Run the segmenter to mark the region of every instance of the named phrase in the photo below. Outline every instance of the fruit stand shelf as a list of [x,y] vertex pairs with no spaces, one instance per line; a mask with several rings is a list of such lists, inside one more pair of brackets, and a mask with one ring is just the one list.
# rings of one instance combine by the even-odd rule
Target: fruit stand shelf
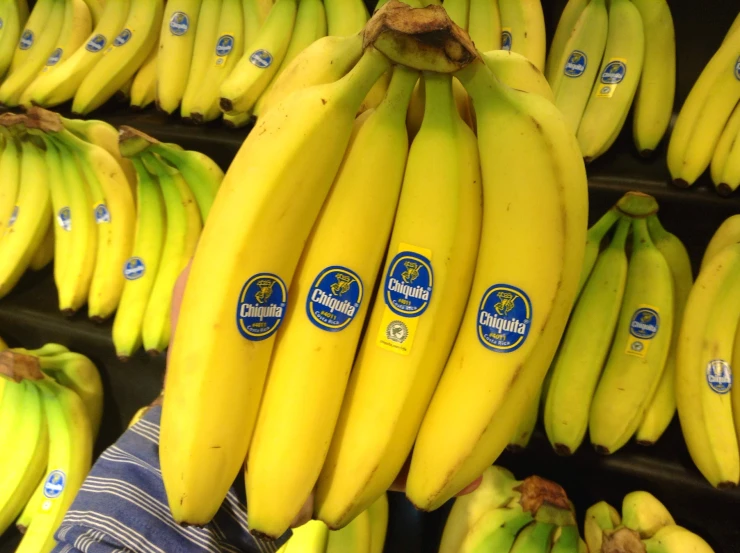
[[[717,553],[732,553],[740,539],[740,527],[731,522],[740,509],[740,490],[720,491],[712,489],[693,466],[681,436],[678,424],[675,420],[664,437],[652,449],[631,444],[612,456],[601,457],[586,444],[571,458],[556,457],[539,428],[527,450],[517,454],[507,453],[499,461],[521,478],[534,473],[554,480],[565,486],[581,517],[588,506],[603,499],[618,507],[624,494],[635,489],[647,489],[665,502],[680,524],[700,533],[714,546]],[[137,409],[153,400],[159,393],[164,373],[164,357],[151,359],[140,351],[128,364],[116,359],[111,338],[111,322],[94,324],[81,312],[68,320],[58,310],[52,271],[48,268],[38,273],[26,274],[14,291],[0,302],[0,333],[10,344],[37,347],[47,342],[58,342],[89,356],[101,370],[106,396],[105,410],[96,453],[115,441]],[[628,190],[640,190],[655,195],[660,205],[660,216],[665,227],[679,236],[688,248],[696,271],[705,247],[715,229],[724,218],[740,211],[738,198],[719,198],[709,186],[683,191],[670,185],[657,162],[645,162],[623,150],[597,161],[589,170],[593,177],[590,182],[591,220],[596,219]],[[210,127],[199,129],[180,124],[162,124],[163,116],[155,111],[119,119],[162,140],[177,142],[185,147],[204,151],[225,168],[243,140],[246,131]],[[387,552],[435,552],[449,506],[434,513],[420,514],[399,494],[391,494],[391,516]],[[18,538],[11,533],[0,541],[0,553],[11,552]],[[117,125],[119,117],[112,113],[107,119]]]

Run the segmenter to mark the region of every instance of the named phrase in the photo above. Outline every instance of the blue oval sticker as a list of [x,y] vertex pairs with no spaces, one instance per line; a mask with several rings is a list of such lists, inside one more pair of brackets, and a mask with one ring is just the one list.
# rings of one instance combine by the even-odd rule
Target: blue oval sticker
[[266,68],[270,66],[273,61],[273,57],[271,53],[265,50],[261,49],[255,51],[250,55],[249,59],[252,64],[259,68]]
[[706,369],[706,376],[707,382],[711,389],[715,392],[722,395],[731,391],[733,379],[731,367],[729,363],[721,359],[716,359],[708,362]]
[[107,40],[105,36],[101,34],[97,34],[88,41],[85,48],[90,52],[95,53],[99,52],[106,46]]
[[68,207],[64,207],[59,210],[57,217],[58,224],[67,232],[71,231],[72,226],[71,215],[71,209]]
[[430,302],[433,290],[433,271],[431,261],[419,253],[409,251],[404,251],[397,254],[391,262],[387,273],[384,285],[384,299],[387,306],[393,313],[405,317],[417,317],[424,313]]
[[625,77],[627,68],[625,63],[620,60],[612,60],[605,66],[601,76],[601,82],[605,84],[619,84]]
[[353,271],[343,266],[331,266],[320,272],[315,279],[309,291],[306,302],[306,309],[309,320],[320,329],[328,331],[340,331],[347,327],[353,320],[359,310],[364,294],[362,279]]
[[98,204],[95,208],[94,213],[95,219],[97,224],[110,223],[111,221],[111,216],[109,210],[105,204]]
[[654,309],[643,307],[635,311],[630,322],[630,332],[634,337],[646,340],[654,338],[659,330],[660,322],[659,314]]
[[506,284],[497,284],[488,288],[482,297],[480,304],[476,323],[478,336],[482,345],[493,351],[504,353],[515,351],[526,341],[531,327],[533,312],[531,301],[524,291],[514,286]]
[[233,48],[234,44],[234,40],[233,36],[229,35],[222,35],[218,40],[216,46],[216,55],[220,57],[226,56],[230,54]]
[[237,306],[236,319],[238,329],[244,338],[253,341],[260,341],[268,338],[276,332],[284,319],[287,302],[287,288],[281,278],[276,275],[268,273],[258,273],[246,281],[239,295]]
[[64,490],[66,485],[66,474],[60,470],[55,470],[49,473],[49,474],[44,482],[43,491],[43,495],[47,498],[54,499],[60,496]]
[[25,29],[22,34],[19,41],[19,48],[22,50],[28,50],[33,46],[35,37],[33,32],[29,29]]
[[125,279],[130,280],[136,280],[140,278],[144,275],[146,270],[144,261],[139,257],[130,257],[124,265],[123,272]]
[[189,28],[189,19],[188,15],[183,12],[175,12],[171,17],[169,23],[169,28],[172,35],[179,36],[183,36],[188,32]]
[[587,57],[585,53],[575,49],[569,56],[564,67],[564,74],[569,77],[576,78],[581,76],[587,67]]
[[125,45],[130,39],[133,33],[128,29],[123,29],[115,39],[114,42],[114,46],[119,47]]

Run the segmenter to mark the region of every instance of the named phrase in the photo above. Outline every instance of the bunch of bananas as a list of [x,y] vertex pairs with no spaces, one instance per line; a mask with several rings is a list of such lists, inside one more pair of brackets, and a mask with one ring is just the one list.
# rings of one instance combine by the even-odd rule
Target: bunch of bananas
[[297,528],[293,529],[291,537],[276,553],[383,553],[387,529],[389,510],[387,495],[383,494],[379,499],[342,529],[331,532],[322,521],[312,520]]
[[29,116],[5,114],[0,122],[4,142],[0,162],[3,179],[0,201],[0,297],[8,294],[28,267],[39,268],[56,258],[54,271],[61,311],[72,315],[88,302],[90,318],[101,320],[111,315],[119,301],[124,280],[121,268],[130,252],[135,211],[129,178],[118,158],[117,132],[113,127],[98,121],[69,120],[35,108]]
[[170,312],[173,288],[178,277],[193,255],[203,226],[223,177],[223,172],[210,158],[196,151],[185,151],[175,144],[164,144],[130,127],[123,126],[120,131],[119,146],[121,153],[132,163],[137,175],[137,207],[134,239],[131,254],[123,266],[124,285],[113,325],[113,341],[119,358],[126,360],[143,344],[144,349],[152,355],[158,355],[166,349],[170,341],[171,329]]
[[203,224],[224,174],[210,158],[198,152],[183,150],[175,144],[163,144],[133,129],[123,128],[120,147],[118,131],[103,121],[66,119],[41,108],[31,108],[26,115],[4,115],[0,121],[3,143],[0,164],[3,182],[0,192],[0,296],[9,293],[28,267],[37,270],[54,260],[54,275],[61,311],[70,316],[87,304],[90,318],[100,322],[117,312],[113,328],[114,343],[120,358],[128,358],[142,344],[151,354],[163,352],[170,340],[169,313],[174,282],[191,257]]
[[[72,112],[85,114],[99,107],[119,91],[123,91],[126,95],[136,93],[138,102],[145,85],[134,81],[134,76],[150,55],[157,50],[159,32],[163,16],[164,0],[119,0],[103,4],[100,0],[38,0],[28,18],[17,43],[5,42],[3,29],[3,41],[0,45],[0,59],[10,58],[10,64],[0,88],[0,103],[7,107],[36,105],[52,107],[72,99]],[[27,9],[26,0],[3,1],[0,14],[3,20]]]
[[491,466],[483,473],[480,486],[473,492],[455,500],[445,525],[438,553],[588,553],[585,542],[580,538],[573,507],[562,487],[553,482],[534,476],[518,482],[511,472],[501,467]]
[[103,399],[101,380],[95,365],[86,357],[57,344],[47,344],[36,350],[14,349],[0,353],[0,429],[0,446],[4,453],[0,462],[0,535],[14,522],[24,535],[16,553],[49,553],[55,545],[54,534],[91,468],[93,444],[100,424]]
[[653,495],[645,491],[635,491],[626,495],[623,500],[621,517],[616,509],[603,500],[593,505],[586,512],[584,524],[584,536],[590,553],[713,553],[713,549],[699,536],[676,524],[672,516],[665,506]]
[[722,488],[737,486],[740,480],[740,395],[733,388],[733,369],[740,361],[740,291],[737,284],[740,271],[740,216],[736,215],[725,221],[716,232],[706,250],[699,275],[689,295],[679,334],[675,387],[678,412],[684,437],[693,461],[708,481],[714,486]]
[[679,113],[672,132],[667,153],[667,163],[674,184],[681,187],[691,186],[711,164],[711,178],[718,193],[724,196],[731,194],[740,184],[740,110],[737,106],[740,99],[740,21],[739,14],[725,36],[720,47],[707,64],[694,84]]
[[584,158],[589,161],[601,156],[611,147],[622,129],[634,98],[633,130],[634,142],[641,155],[651,155],[667,130],[672,114],[676,75],[675,35],[671,13],[667,0],[569,0],[562,14],[548,55],[546,74],[555,96],[555,102],[577,136]]
[[[674,386],[678,332],[685,303],[692,285],[691,265],[686,249],[678,238],[664,229],[657,216],[658,205],[653,197],[638,193],[628,193],[588,231],[586,260],[581,279],[580,294],[549,375],[544,394],[544,423],[547,435],[556,452],[563,455],[572,454],[580,445],[588,429],[592,443],[599,452],[609,454],[622,447],[634,435],[639,443],[652,444],[660,437],[672,419],[676,409]],[[616,228],[607,246],[601,249],[605,236],[616,224]],[[631,253],[628,261],[626,252],[628,233],[632,229]]]
[[[587,201],[585,169],[576,139],[553,104],[537,95],[513,90],[496,79],[467,36],[438,5],[417,9],[393,0],[374,13],[358,40],[365,50],[343,76],[334,75],[327,84],[293,83],[294,92],[263,113],[226,174],[196,250],[170,355],[163,406],[160,456],[164,483],[174,519],[201,525],[212,518],[247,458],[246,482],[251,528],[265,536],[281,536],[315,489],[314,516],[333,529],[343,528],[389,489],[413,449],[405,493],[420,509],[434,510],[475,480],[502,452],[523,416],[527,399],[537,393],[554,355],[576,296],[586,243]],[[413,90],[421,75],[425,89],[425,112],[419,132],[410,142],[405,120]],[[475,109],[478,138],[458,114],[451,73],[466,88]],[[368,93],[387,72],[393,73],[379,106],[355,116]],[[326,76],[335,58],[313,59],[312,47],[295,57],[295,68],[309,61]]]

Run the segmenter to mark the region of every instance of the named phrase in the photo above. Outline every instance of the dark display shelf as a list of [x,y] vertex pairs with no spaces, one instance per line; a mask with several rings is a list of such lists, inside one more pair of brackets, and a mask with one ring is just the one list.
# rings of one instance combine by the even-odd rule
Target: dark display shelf
[[[629,445],[612,456],[600,457],[586,444],[570,459],[554,455],[541,430],[536,433],[529,448],[518,454],[505,453],[499,461],[521,478],[535,473],[563,484],[582,516],[588,506],[604,498],[618,508],[624,494],[636,489],[648,489],[665,502],[679,523],[700,533],[721,553],[735,553],[730,544],[740,543],[740,527],[731,523],[733,513],[740,513],[740,491],[713,490],[693,466],[683,441],[678,424],[676,420],[654,448]],[[0,335],[12,345],[37,347],[47,342],[58,342],[89,356],[101,370],[106,396],[104,415],[97,447],[98,453],[118,437],[136,410],[152,401],[159,393],[164,372],[164,357],[152,359],[141,352],[125,364],[115,357],[111,336],[111,322],[94,324],[81,312],[69,319],[62,316],[57,307],[56,291],[51,270],[47,268],[41,272],[26,274],[14,291],[0,302]],[[591,220],[595,220],[629,189],[653,193],[660,203],[662,223],[686,242],[696,270],[710,236],[724,218],[740,211],[737,199],[722,199],[707,188],[686,191],[646,180],[615,177],[591,179],[590,188]],[[399,494],[392,494],[392,513],[387,553],[435,552],[449,506],[432,513],[419,513]],[[12,534],[1,539],[0,552],[12,551]],[[236,143],[224,140],[219,143],[222,151]],[[173,130],[157,133],[165,141]],[[198,150],[207,151],[206,142],[201,142]],[[154,113],[140,118],[158,117]],[[148,133],[146,125],[138,123]]]

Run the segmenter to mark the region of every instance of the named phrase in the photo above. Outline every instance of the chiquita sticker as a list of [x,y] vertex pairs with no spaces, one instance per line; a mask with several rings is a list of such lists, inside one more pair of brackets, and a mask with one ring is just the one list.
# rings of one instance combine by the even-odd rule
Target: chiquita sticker
[[259,68],[268,68],[272,64],[273,58],[272,54],[266,50],[260,49],[255,51],[250,55],[249,60],[252,64]]
[[618,85],[625,79],[627,68],[626,59],[618,58],[613,58],[605,65],[600,78],[601,87],[595,96],[600,97],[604,97],[611,98],[616,90]]
[[625,353],[639,357],[643,357],[647,354],[651,341],[658,333],[660,326],[660,318],[657,308],[646,305],[641,305],[635,311],[630,321],[630,336],[625,351]]
[[519,288],[506,284],[497,284],[488,288],[482,297],[478,311],[477,332],[481,344],[490,350],[501,353],[506,353],[514,351],[523,345],[527,338],[531,327],[533,312],[531,301],[526,293]]
[[411,251],[402,251],[395,256],[390,265],[386,277],[384,299],[388,308],[396,314],[405,317],[418,317],[425,311],[429,304],[433,289],[433,272],[430,260],[418,253]]
[[85,47],[87,51],[94,53],[100,52],[106,46],[107,40],[105,36],[101,34],[97,34],[89,40]]
[[57,217],[57,221],[60,227],[66,231],[66,232],[70,232],[72,230],[72,226],[71,211],[69,207],[64,207],[59,210]]
[[564,67],[564,74],[569,77],[574,78],[581,77],[587,66],[587,57],[585,53],[575,49],[569,56]]
[[340,331],[347,327],[354,319],[360,307],[364,293],[362,279],[353,271],[343,266],[332,266],[321,271],[314,281],[309,292],[306,303],[307,316],[314,325],[323,330],[330,331]]
[[43,495],[47,498],[54,499],[60,496],[65,489],[66,481],[66,474],[60,470],[52,470],[47,477],[44,483],[43,490]]
[[733,379],[732,372],[730,364],[726,361],[721,359],[716,359],[708,362],[706,369],[706,378],[709,386],[714,392],[723,395],[731,391]]
[[502,28],[501,41],[502,45],[501,48],[502,50],[511,51],[512,45],[512,33],[510,28]]
[[237,327],[244,338],[253,341],[258,341],[266,339],[275,334],[284,319],[287,303],[287,288],[281,278],[276,275],[268,273],[258,273],[246,281],[239,295],[236,317]]
[[143,260],[139,257],[131,257],[125,262],[123,270],[124,278],[131,281],[133,280],[137,280],[143,276],[144,276],[146,268]]
[[376,334],[376,344],[383,349],[402,355],[407,355],[411,352],[419,320],[428,307],[433,295],[434,279],[431,250],[400,242],[398,252],[389,264],[382,290],[385,306],[381,322]]
[[169,27],[171,35],[179,36],[183,36],[188,32],[189,28],[189,18],[187,14],[183,12],[175,12],[171,17],[169,23]]

